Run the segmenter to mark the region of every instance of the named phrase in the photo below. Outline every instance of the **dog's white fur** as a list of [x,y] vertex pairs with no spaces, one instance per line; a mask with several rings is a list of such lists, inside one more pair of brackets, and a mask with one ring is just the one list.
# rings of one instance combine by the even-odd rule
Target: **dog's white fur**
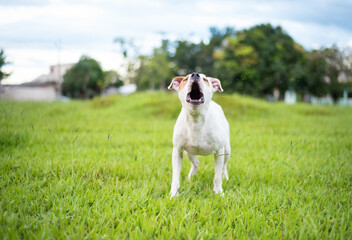
[[[207,77],[203,74],[196,74],[200,77],[196,80],[191,77],[195,74],[190,74],[185,77],[175,77],[168,88],[178,91],[178,95],[182,105],[182,109],[176,122],[173,135],[172,172],[171,197],[177,196],[180,185],[180,173],[182,164],[183,150],[191,163],[191,168],[188,177],[189,181],[197,171],[199,162],[196,155],[208,155],[214,153],[215,161],[215,171],[213,192],[217,194],[223,194],[222,183],[222,178],[228,179],[227,164],[231,152],[229,126],[222,109],[219,105],[212,100],[212,96],[215,91],[223,92],[220,81],[215,78]],[[195,105],[186,100],[190,92],[195,81],[199,84],[199,89],[203,94],[204,98],[202,103]]]

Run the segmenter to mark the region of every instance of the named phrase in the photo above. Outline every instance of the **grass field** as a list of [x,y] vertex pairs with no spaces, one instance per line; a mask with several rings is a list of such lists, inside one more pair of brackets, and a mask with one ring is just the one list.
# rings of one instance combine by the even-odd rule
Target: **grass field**
[[352,239],[352,109],[339,107],[273,104],[236,95],[216,95],[215,100],[221,104],[230,123],[232,152],[228,165],[230,180],[223,183],[225,197],[212,194],[214,171],[214,156],[200,157],[199,170],[190,183],[186,179],[191,164],[185,157],[181,174],[180,197],[170,200],[169,195],[171,180],[172,131],[181,106],[176,95],[163,93],[141,93],[125,97],[119,96],[84,101],[41,103],[0,101],[0,239],[34,239],[68,238],[73,239],[148,239],[152,238],[173,239]]

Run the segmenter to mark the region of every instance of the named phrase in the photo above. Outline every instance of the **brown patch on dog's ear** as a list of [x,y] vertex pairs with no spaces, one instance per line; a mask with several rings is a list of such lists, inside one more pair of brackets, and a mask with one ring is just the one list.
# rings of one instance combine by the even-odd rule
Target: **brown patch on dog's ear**
[[168,87],[168,89],[173,89],[177,91],[179,91],[183,89],[183,88],[186,84],[188,79],[188,75],[186,76],[178,76],[173,78],[172,81]]
[[217,91],[222,92],[223,92],[223,89],[222,89],[220,80],[216,78],[208,77],[208,78],[210,81],[213,88],[213,92]]
[[179,91],[181,91],[187,83],[188,79],[188,76],[187,76],[183,78],[179,86]]
[[210,87],[210,81],[207,77],[203,77],[203,79],[208,86]]

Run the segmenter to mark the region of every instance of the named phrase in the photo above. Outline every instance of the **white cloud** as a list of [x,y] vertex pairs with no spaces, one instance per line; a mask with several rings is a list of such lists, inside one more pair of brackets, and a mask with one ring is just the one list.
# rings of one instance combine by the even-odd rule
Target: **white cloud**
[[48,63],[56,63],[56,53],[49,50],[31,49],[6,49],[6,53],[7,59],[11,64],[6,65],[4,68],[4,72],[12,72],[11,76],[4,80],[3,79],[3,84],[17,84],[28,81],[32,80],[42,74],[48,73],[49,69]]
[[141,54],[148,54],[154,46],[158,46],[163,35],[156,33],[160,31],[166,32],[164,36],[172,40],[181,39],[190,39],[196,42],[207,39],[209,35],[208,28],[213,25],[220,28],[231,26],[238,30],[262,23],[271,23],[275,25],[280,25],[298,42],[308,49],[330,46],[335,42],[339,47],[352,46],[352,31],[348,22],[349,14],[346,18],[345,24],[341,23],[345,10],[351,2],[336,1],[336,2],[314,0],[309,2],[303,1],[257,1],[253,0],[243,1],[229,1],[225,0],[213,1],[169,1],[153,0],[149,1],[139,0],[118,1],[112,0],[80,0],[76,1],[62,0],[36,1],[34,5],[22,0],[11,1],[12,4],[0,4],[0,32],[5,33],[0,36],[0,47],[4,48],[8,59],[14,64],[6,66],[7,70],[13,71],[13,75],[3,83],[16,83],[31,80],[41,74],[48,72],[50,65],[57,63],[57,50],[54,44],[60,38],[62,43],[61,63],[76,63],[82,54],[86,54],[100,61],[104,69],[119,69],[122,59],[118,45],[112,42],[115,37],[133,38],[135,43],[139,48]]
[[342,49],[344,47],[348,44],[348,39],[352,39],[352,32],[347,31],[337,26],[329,25],[322,25],[314,23],[301,22],[287,21],[278,22],[296,41],[304,46],[309,49],[317,49],[323,47],[330,47],[335,44]]
[[[48,74],[50,65],[58,64],[59,60],[59,52],[54,49],[45,50],[41,49],[7,49],[6,53],[7,59],[11,64],[4,66],[4,72],[12,72],[11,76],[4,80],[3,79],[3,84],[18,84],[30,81],[43,74]],[[124,61],[120,54],[118,52],[108,49],[102,50],[79,49],[81,50],[62,50],[60,54],[60,63],[76,63],[82,55],[87,55],[97,60],[101,65],[104,70],[116,70],[123,74],[123,69],[120,68]]]
[[352,48],[352,37],[347,44],[348,47]]

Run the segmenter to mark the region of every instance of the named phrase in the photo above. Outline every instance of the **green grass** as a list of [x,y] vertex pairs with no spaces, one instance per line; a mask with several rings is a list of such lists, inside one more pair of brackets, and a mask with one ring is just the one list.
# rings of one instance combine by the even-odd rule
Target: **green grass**
[[58,238],[81,239],[85,238],[112,239],[249,239],[352,239],[352,109],[339,107],[273,104],[236,95],[216,95],[215,100],[222,105],[231,127],[232,154],[228,163],[229,181],[223,183],[225,194],[223,198],[212,193],[214,170],[213,156],[200,157],[199,170],[191,182],[186,181],[190,163],[185,157],[181,174],[180,197],[170,200],[172,137],[173,126],[180,110],[180,104],[176,95],[161,93],[141,93],[125,97],[119,96],[67,103],[0,102],[0,239],[45,239]]

